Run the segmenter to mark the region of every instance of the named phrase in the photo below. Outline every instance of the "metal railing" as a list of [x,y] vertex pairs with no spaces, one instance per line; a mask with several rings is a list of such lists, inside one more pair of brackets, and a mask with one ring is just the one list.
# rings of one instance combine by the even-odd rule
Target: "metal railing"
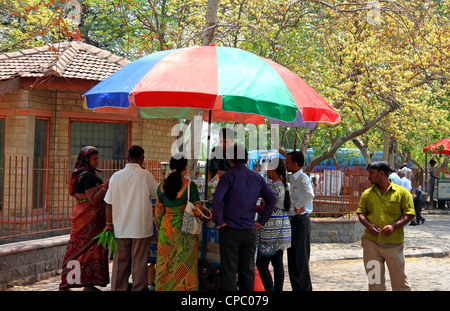
[[[75,161],[64,158],[36,158],[21,156],[11,156],[5,158],[0,169],[0,243],[4,238],[24,237],[43,233],[60,232],[71,229],[71,218],[74,199],[68,194],[68,184]],[[313,180],[315,194],[313,216],[318,217],[333,217],[348,216],[356,211],[362,192],[371,186],[367,178],[367,174],[364,168],[354,167],[346,167],[339,170],[329,170],[325,167],[308,173]],[[105,181],[116,171],[125,167],[125,161],[109,160],[100,160],[98,168],[101,170],[100,177]],[[159,183],[163,180],[163,167],[160,162],[152,160],[145,160],[144,167],[150,171]]]
[[306,172],[312,179],[315,195],[313,202],[313,209],[312,216],[321,217],[333,217],[348,216],[356,211],[362,194],[366,189],[372,186],[368,180],[365,168],[359,167],[343,167],[340,169],[331,170],[326,167],[320,167],[310,172]]
[[[64,158],[36,158],[21,156],[10,156],[4,158],[3,165],[0,169],[0,239],[19,237],[43,233],[67,230],[71,228],[71,217],[75,199],[68,194],[68,184],[75,161]],[[122,169],[125,165],[125,160],[100,160],[98,167],[101,171],[100,176],[105,182],[115,171]],[[146,160],[143,166],[152,173],[158,183],[163,180],[163,170],[160,162],[153,160]]]

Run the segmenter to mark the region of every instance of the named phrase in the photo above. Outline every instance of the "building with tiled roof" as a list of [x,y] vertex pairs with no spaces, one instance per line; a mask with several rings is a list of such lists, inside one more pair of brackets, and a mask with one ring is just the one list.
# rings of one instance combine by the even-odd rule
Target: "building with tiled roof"
[[0,55],[0,80],[2,81],[11,79],[17,77],[28,77],[41,78],[47,76],[51,76],[99,81],[104,79],[125,65],[130,62],[111,53],[80,41],[71,41],[52,45],[48,45],[4,54]]
[[[7,171],[8,163],[13,163],[17,157],[25,157],[33,166],[43,170],[52,169],[50,164],[54,159],[75,160],[82,146],[93,145],[99,149],[100,158],[105,160],[125,160],[128,147],[132,145],[140,145],[145,149],[145,158],[160,161],[169,161],[171,154],[171,147],[176,138],[171,136],[171,128],[178,121],[173,119],[143,119],[139,116],[132,116],[117,114],[102,114],[94,112],[84,107],[82,95],[99,82],[130,62],[106,51],[80,41],[79,31],[75,31],[72,41],[59,43],[2,54],[0,57],[0,201],[5,205],[9,199],[4,197],[9,186],[10,181],[6,175],[2,176]],[[49,181],[44,176],[42,182],[47,186]],[[45,191],[41,182],[39,191]],[[31,197],[41,194],[34,193]]]

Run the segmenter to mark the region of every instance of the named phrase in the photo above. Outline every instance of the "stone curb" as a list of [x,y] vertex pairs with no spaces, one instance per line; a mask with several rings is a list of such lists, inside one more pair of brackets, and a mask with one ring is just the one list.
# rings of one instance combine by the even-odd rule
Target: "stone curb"
[[426,210],[422,212],[422,215],[449,215],[450,213],[450,211],[448,210],[439,210],[435,209],[433,210]]
[[[423,249],[417,250],[405,250],[404,253],[405,258],[429,257],[437,258],[441,258],[449,256],[449,246],[444,248]],[[347,255],[343,255],[329,256],[317,257],[309,261],[312,262],[319,261],[340,260],[349,260],[362,259],[364,256],[357,254],[351,255]]]
[[0,256],[2,256],[16,253],[46,248],[53,247],[59,245],[63,245],[68,243],[71,235],[62,235],[54,237],[47,238],[11,243],[0,245]]

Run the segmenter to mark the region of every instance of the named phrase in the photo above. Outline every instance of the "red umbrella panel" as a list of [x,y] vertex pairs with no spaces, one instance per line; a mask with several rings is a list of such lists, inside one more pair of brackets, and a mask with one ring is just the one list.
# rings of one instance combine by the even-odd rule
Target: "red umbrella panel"
[[430,150],[433,153],[443,154],[450,155],[450,137],[449,137],[435,143],[425,147],[423,147],[423,152],[426,152]]

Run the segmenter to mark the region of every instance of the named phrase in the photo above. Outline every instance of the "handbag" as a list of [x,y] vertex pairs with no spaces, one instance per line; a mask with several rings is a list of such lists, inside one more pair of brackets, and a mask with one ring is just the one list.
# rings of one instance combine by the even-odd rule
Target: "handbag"
[[258,253],[263,256],[266,257],[271,257],[276,253],[277,249],[277,247],[276,243],[259,243],[258,246]]
[[[201,233],[202,227],[202,221],[194,214],[194,210],[198,209],[194,205],[190,200],[190,182],[188,188],[188,194],[186,207],[183,216],[181,231],[185,233],[193,235],[197,235]],[[202,207],[209,212],[210,216],[206,216],[200,211],[199,211],[205,218],[209,219],[213,216],[211,212],[207,207]]]

